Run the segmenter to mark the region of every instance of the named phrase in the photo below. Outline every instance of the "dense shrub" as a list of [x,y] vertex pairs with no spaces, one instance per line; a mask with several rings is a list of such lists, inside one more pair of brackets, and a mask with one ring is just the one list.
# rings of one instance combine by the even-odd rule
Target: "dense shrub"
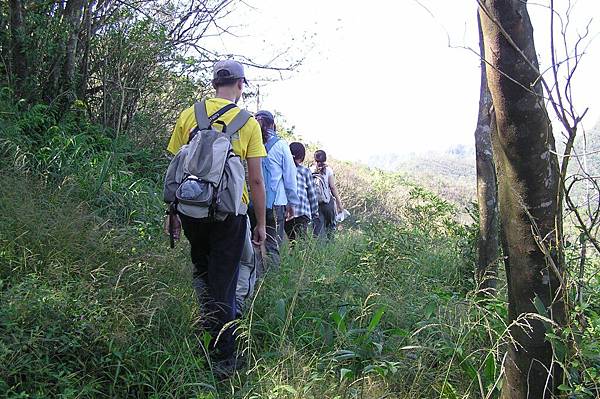
[[160,181],[168,162],[160,148],[137,148],[125,136],[115,137],[113,132],[89,122],[83,109],[74,108],[71,112],[60,116],[55,108],[44,105],[27,106],[24,102],[14,103],[9,91],[5,89],[0,93],[0,104],[8,116],[0,123],[0,154],[3,163],[18,172],[38,179],[51,186],[66,187],[70,190],[75,190],[77,198],[89,203],[94,212],[115,222],[124,223],[136,223],[145,228],[159,224],[161,209]]

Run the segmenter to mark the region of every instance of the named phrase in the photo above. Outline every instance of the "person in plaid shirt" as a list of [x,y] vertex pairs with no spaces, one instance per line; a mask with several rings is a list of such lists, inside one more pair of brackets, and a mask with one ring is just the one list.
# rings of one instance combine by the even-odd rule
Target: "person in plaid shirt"
[[315,187],[311,171],[306,167],[301,164],[305,158],[306,151],[304,145],[299,142],[291,142],[290,149],[297,168],[297,182],[299,202],[296,204],[289,204],[287,208],[287,213],[285,229],[290,241],[294,241],[299,237],[303,237],[307,235],[309,221],[319,217],[318,201]]

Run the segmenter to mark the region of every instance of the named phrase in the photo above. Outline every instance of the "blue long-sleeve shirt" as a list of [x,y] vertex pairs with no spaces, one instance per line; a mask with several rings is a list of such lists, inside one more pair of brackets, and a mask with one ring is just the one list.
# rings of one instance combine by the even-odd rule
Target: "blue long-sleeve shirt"
[[299,199],[297,193],[298,188],[297,181],[297,169],[288,145],[284,139],[279,139],[268,152],[267,158],[268,166],[271,176],[271,187],[273,187],[276,194],[274,204],[275,205],[299,204]]

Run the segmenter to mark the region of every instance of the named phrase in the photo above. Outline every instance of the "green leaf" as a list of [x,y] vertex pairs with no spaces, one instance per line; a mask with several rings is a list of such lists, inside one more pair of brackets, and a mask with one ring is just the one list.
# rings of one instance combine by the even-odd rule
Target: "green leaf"
[[275,306],[275,312],[279,319],[281,320],[285,320],[286,318],[286,312],[285,299],[281,298],[276,301]]
[[298,393],[292,386],[288,385],[279,385],[273,388],[273,392],[278,393],[282,391],[288,392],[289,393],[293,395],[297,395]]
[[385,311],[384,307],[380,307],[375,313],[372,318],[369,324],[368,329],[368,333],[372,333],[379,324],[383,315]]
[[539,314],[545,317],[548,317],[548,313],[546,308],[542,301],[539,297],[540,296],[536,295],[533,302],[536,309],[538,313]]
[[336,325],[336,328],[340,331],[345,334],[347,331],[347,327],[345,321],[345,315],[340,314],[339,312],[334,312],[331,316]]
[[441,397],[445,399],[458,399],[458,396],[455,389],[450,383],[446,382],[445,382],[442,389],[442,393]]
[[557,389],[564,392],[570,392],[572,390],[569,386],[565,384],[562,384],[558,386]]
[[388,369],[380,365],[369,365],[363,369],[363,373],[365,374],[374,373],[379,375],[382,377],[386,377],[388,373]]
[[340,371],[340,382],[341,382],[345,379],[349,379],[353,378],[354,374],[352,370],[345,368],[341,368]]
[[406,330],[399,328],[393,328],[395,329],[388,330],[387,333],[390,336],[406,337],[409,336],[410,333]]
[[478,374],[477,370],[472,363],[468,358],[465,358],[460,364],[461,368],[467,373],[472,380],[476,381],[477,379]]
[[425,311],[425,318],[428,319],[432,317],[435,313],[437,306],[436,302],[434,302],[432,301],[427,304],[424,311]]
[[205,349],[208,350],[209,350],[210,344],[212,338],[211,334],[205,331],[202,336],[202,341]]
[[494,381],[496,377],[496,365],[495,358],[493,354],[494,353],[489,353],[485,360],[484,367],[484,371],[483,375],[484,375],[485,382],[490,383]]
[[364,336],[367,336],[368,338],[368,330],[364,328],[354,328],[347,331],[347,336],[350,337],[357,337],[364,334]]
[[409,346],[404,346],[398,349],[401,350],[409,350],[422,349],[425,347],[418,345],[407,345]]
[[341,362],[346,360],[358,358],[359,357],[355,352],[348,350],[338,350],[340,351],[336,351],[333,355],[333,359],[336,361]]
[[552,342],[552,346],[554,350],[555,355],[557,358],[561,363],[565,361],[567,353],[567,348],[565,344],[561,341],[557,340]]

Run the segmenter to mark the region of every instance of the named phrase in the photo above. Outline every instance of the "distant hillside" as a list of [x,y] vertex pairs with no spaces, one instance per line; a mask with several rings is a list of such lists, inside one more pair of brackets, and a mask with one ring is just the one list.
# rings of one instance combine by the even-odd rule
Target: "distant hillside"
[[[462,208],[476,200],[477,188],[476,184],[477,178],[475,166],[475,148],[459,145],[442,152],[415,153],[399,154],[387,153],[370,157],[362,162],[370,167],[392,172],[397,172],[403,175],[408,179],[431,190],[443,198]],[[579,132],[575,145],[575,150],[569,166],[569,175],[576,175],[580,178],[587,174],[596,180],[600,180],[600,119],[593,127],[584,133]],[[587,203],[588,196],[593,205],[599,202],[598,193],[591,189],[589,181],[580,180],[576,183],[571,192],[574,199],[580,205]],[[558,153],[562,154],[564,150],[563,138],[555,131]]]
[[384,154],[371,157],[365,161],[370,166],[384,170],[402,173],[409,179],[431,190],[445,199],[461,207],[467,206],[476,197],[476,175],[474,147],[457,146],[451,148],[444,152],[415,153],[407,154]]
[[[407,179],[429,189],[445,199],[463,208],[476,199],[476,179],[475,152],[473,147],[459,145],[442,152],[415,153],[401,154],[386,153],[370,157],[363,161],[370,167],[392,172],[398,172]],[[570,174],[581,177],[586,174],[593,177],[596,181],[600,180],[600,119],[593,128],[586,130],[585,135],[580,131],[576,141],[575,150],[569,168]],[[577,203],[583,204],[588,197],[593,204],[598,204],[598,194],[589,190],[591,186],[583,180],[577,183],[572,190],[572,194]],[[555,131],[558,153],[562,154],[564,150],[563,139]]]

